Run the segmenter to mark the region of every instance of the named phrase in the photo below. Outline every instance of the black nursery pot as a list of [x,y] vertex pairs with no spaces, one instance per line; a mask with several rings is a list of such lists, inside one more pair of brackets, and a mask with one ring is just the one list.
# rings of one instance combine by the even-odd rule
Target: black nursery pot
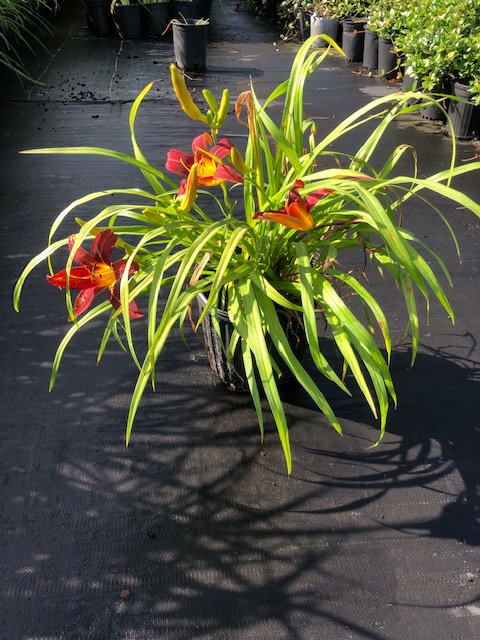
[[[310,25],[310,35],[325,35],[330,37],[333,41],[337,40],[339,21],[337,18],[329,18],[321,16],[312,15]],[[316,42],[315,46],[320,48],[329,46],[328,42],[320,38]]]
[[[428,120],[432,120],[444,122],[447,120],[445,110],[448,110],[448,100],[442,100],[442,104],[444,111],[437,103],[429,103],[424,101],[425,105],[420,109],[420,113],[421,117]],[[434,94],[439,93],[450,93],[451,87],[444,82],[439,86],[436,87],[430,92]]]
[[364,36],[364,45],[362,66],[369,70],[374,70],[378,69],[378,34],[372,31],[366,30]]
[[468,102],[460,102],[456,100],[450,100],[448,110],[450,121],[447,126],[447,132],[449,136],[461,140],[470,140],[480,135],[480,106],[475,105],[470,101],[471,97],[468,85],[458,82],[454,82],[453,87],[453,95]]
[[302,10],[298,9],[295,14],[295,20],[297,36],[298,41],[303,42],[309,37],[310,33],[311,15]]
[[142,4],[142,21],[143,31],[146,35],[158,37],[164,33],[169,23],[170,17],[170,2],[155,2],[157,3]]
[[208,29],[208,24],[198,24],[196,19],[187,19],[185,22],[174,19],[172,23],[173,40],[175,60],[178,68],[182,70],[202,72],[206,70],[206,60]]
[[[229,350],[234,330],[227,313],[221,310],[216,311],[221,336],[221,340],[214,327],[211,314],[207,313],[201,325],[201,330],[206,351],[213,374],[215,384],[223,384],[235,391],[249,391],[240,347],[238,343],[233,359],[228,360],[226,354]],[[296,315],[285,310],[285,314],[279,310],[278,316],[295,356],[300,360],[306,351],[307,343],[303,326]],[[278,353],[268,335],[266,339],[268,349],[278,367],[278,372],[276,372],[277,385],[281,389],[292,377],[292,373]],[[199,315],[204,311],[207,300],[203,294],[198,294],[197,301]]]
[[353,62],[363,62],[365,27],[365,21],[351,20],[343,20],[342,47],[346,60]]
[[397,75],[397,67],[398,61],[397,56],[393,48],[393,43],[390,38],[378,37],[378,70],[387,80],[394,79]]
[[142,33],[142,8],[141,4],[131,4],[129,5],[115,5],[113,15],[115,24],[120,37],[124,39],[136,39],[141,37]]
[[[412,76],[408,74],[404,74],[402,81],[402,92],[417,91],[421,91],[421,82]],[[409,99],[407,104],[410,106],[416,104],[421,100],[418,98]]]
[[105,37],[113,34],[115,29],[110,9],[111,0],[83,0],[82,4],[84,8],[87,25],[91,34],[96,37]]

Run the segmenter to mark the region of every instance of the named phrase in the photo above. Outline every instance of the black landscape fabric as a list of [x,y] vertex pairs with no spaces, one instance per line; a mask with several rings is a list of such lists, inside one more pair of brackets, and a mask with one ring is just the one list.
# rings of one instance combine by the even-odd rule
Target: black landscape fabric
[[[1,235],[1,444],[0,639],[14,640],[474,640],[480,637],[480,399],[480,219],[445,202],[441,208],[458,236],[463,258],[459,262],[447,230],[434,212],[420,205],[407,212],[410,226],[445,259],[454,279],[455,326],[437,304],[432,306],[429,325],[423,324],[420,353],[412,370],[403,316],[396,308],[396,292],[386,287],[383,298],[392,324],[394,347],[392,369],[400,404],[390,415],[388,433],[376,449],[377,428],[360,398],[330,393],[346,435],[339,437],[293,383],[287,391],[294,466],[289,479],[273,424],[268,422],[266,442],[261,445],[254,411],[247,396],[214,387],[200,343],[190,335],[188,349],[176,333],[159,361],[156,391],[145,394],[129,448],[124,447],[124,424],[136,373],[132,360],[112,344],[98,367],[95,363],[101,332],[100,321],[79,332],[65,356],[56,388],[47,394],[52,356],[67,327],[64,294],[47,284],[41,268],[28,280],[19,315],[12,310],[12,288],[22,268],[46,243],[50,220],[74,199],[98,188],[143,186],[129,167],[100,157],[19,156],[21,148],[93,144],[129,152],[128,115],[132,100],[150,80],[159,79],[138,115],[138,135],[148,159],[161,165],[169,148],[186,149],[198,129],[176,106],[167,71],[174,52],[170,38],[120,42],[116,37],[98,38],[89,35],[80,1],[64,0],[49,42],[53,57],[40,52],[28,68],[43,84],[23,87],[3,72],[0,89]],[[251,76],[262,98],[286,76],[299,43],[280,41],[277,31],[262,26],[232,0],[214,0],[206,73],[191,80],[199,93],[204,86],[217,95],[227,85],[234,96],[247,88]],[[397,85],[373,78],[336,56],[326,60],[309,87],[306,107],[324,131],[373,97],[399,89]],[[388,134],[388,143],[416,145],[421,175],[447,168],[451,143],[439,126],[417,117],[400,121]],[[473,199],[480,200],[480,176],[457,181]],[[474,141],[458,144],[458,162],[467,162],[479,151]]]

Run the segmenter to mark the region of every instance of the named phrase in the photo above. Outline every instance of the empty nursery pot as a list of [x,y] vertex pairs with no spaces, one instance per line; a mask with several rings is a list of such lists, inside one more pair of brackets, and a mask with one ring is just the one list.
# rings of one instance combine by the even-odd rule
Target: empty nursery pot
[[208,29],[208,24],[200,23],[195,19],[187,19],[184,21],[173,19],[172,24],[173,41],[175,60],[179,69],[190,71],[197,71],[201,72],[206,70],[206,60]]

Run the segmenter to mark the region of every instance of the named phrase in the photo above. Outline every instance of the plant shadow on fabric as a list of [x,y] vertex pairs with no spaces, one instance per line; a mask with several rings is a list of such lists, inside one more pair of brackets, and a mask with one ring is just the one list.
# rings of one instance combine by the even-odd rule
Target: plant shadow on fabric
[[[422,346],[414,368],[410,368],[410,351],[404,348],[394,350],[392,358],[392,375],[402,400],[399,408],[391,414],[389,421],[389,442],[378,449],[350,453],[346,451],[335,453],[328,449],[308,447],[308,435],[302,438],[302,428],[292,420],[291,431],[297,458],[303,459],[307,450],[312,457],[310,461],[310,471],[314,477],[320,467],[319,479],[336,490],[367,490],[366,497],[344,504],[345,511],[361,508],[366,504],[388,498],[389,493],[407,489],[416,493],[419,502],[436,501],[431,492],[443,494],[443,499],[438,500],[439,505],[446,503],[438,517],[424,518],[422,514],[415,513],[415,522],[401,522],[401,516],[396,524],[387,525],[399,531],[410,533],[416,537],[452,538],[473,546],[480,546],[480,473],[471,453],[480,447],[480,431],[478,427],[480,364],[475,356],[476,346],[473,336],[461,336],[462,347],[469,352],[461,356],[457,345],[458,337],[452,334],[450,343],[438,349]],[[331,398],[339,416],[346,422],[369,424],[370,419],[358,393],[348,398],[342,397],[332,388]],[[367,473],[341,478],[331,469],[329,478],[315,460],[319,456],[328,456],[343,462],[349,461],[356,465],[368,462]],[[296,385],[285,399],[304,409],[315,410],[314,406]],[[462,488],[452,494],[448,478],[460,476]]]
[[[351,450],[335,433],[303,413],[307,434],[293,420],[291,435],[297,461],[290,479],[285,476],[281,452],[271,436],[262,448],[255,437],[247,395],[225,393],[208,385],[208,375],[197,377],[196,391],[178,385],[175,376],[184,374],[180,363],[172,380],[165,370],[159,376],[163,394],[147,394],[131,448],[125,450],[111,427],[123,410],[100,404],[96,424],[104,424],[101,448],[95,438],[84,438],[82,448],[71,449],[57,470],[58,480],[37,508],[54,512],[67,533],[73,520],[82,518],[81,534],[56,536],[49,551],[63,559],[68,548],[74,559],[72,566],[45,560],[23,580],[48,582],[56,577],[68,606],[90,613],[73,618],[64,632],[101,634],[110,615],[120,630],[180,639],[191,636],[193,623],[198,637],[242,637],[265,626],[265,637],[287,637],[302,640],[309,625],[344,625],[373,640],[391,637],[375,629],[374,620],[358,616],[358,597],[367,611],[379,606],[376,575],[381,567],[390,575],[392,546],[419,544],[422,537],[440,538],[467,536],[475,531],[457,516],[446,528],[442,518],[422,521],[424,509],[398,511],[407,488],[412,501],[416,491],[429,493],[441,504],[441,484],[451,473],[450,461],[461,455],[460,435],[450,445],[450,454],[439,465],[437,452],[429,448],[428,437],[418,433],[392,438],[389,431],[385,447],[372,451]],[[441,378],[446,381],[463,376],[456,364],[419,354],[418,369],[444,362]],[[103,589],[116,594],[128,587],[132,595],[122,608],[98,598]],[[346,426],[352,441],[357,433],[362,445],[370,444],[372,432],[359,424]],[[58,633],[56,616],[50,616],[41,622],[44,635]],[[465,380],[464,400],[478,396],[478,382]],[[451,609],[470,602],[464,591],[464,599],[447,592]],[[392,572],[389,598],[404,598]],[[170,357],[182,346],[178,336],[167,349]],[[79,561],[88,552],[90,565],[79,568],[75,563],[80,548]],[[75,417],[72,427],[82,424],[79,408],[70,407]],[[91,543],[104,537],[107,526],[109,545]],[[124,396],[129,386],[126,379],[117,391]],[[409,605],[422,607],[422,594]],[[442,436],[446,448],[453,430]],[[374,536],[369,547],[365,542],[367,536]],[[374,519],[378,513],[384,514],[386,520]],[[342,599],[341,610],[333,604]],[[475,434],[470,444],[479,444]],[[375,509],[382,499],[381,512]],[[365,543],[358,554],[359,541]]]
[[[240,352],[245,377],[263,437],[264,429],[262,394],[266,399],[282,445],[288,474],[293,467],[285,409],[278,390],[283,377],[279,359],[338,432],[342,429],[327,397],[293,351],[281,319],[286,313],[299,322],[316,371],[350,395],[343,378],[350,371],[379,425],[379,440],[384,435],[390,403],[397,399],[389,368],[392,340],[386,315],[369,287],[365,272],[368,266],[394,282],[407,310],[414,362],[419,340],[418,297],[427,303],[435,297],[453,319],[453,310],[439,278],[451,285],[445,263],[403,224],[414,199],[425,201],[430,191],[480,215],[480,205],[451,185],[453,178],[480,169],[478,161],[456,166],[454,141],[450,168],[425,178],[419,176],[415,150],[405,143],[390,150],[381,167],[372,166],[374,154],[395,119],[422,106],[412,98],[435,99],[415,92],[399,93],[376,99],[346,118],[324,137],[318,140],[316,124],[304,114],[303,96],[306,81],[337,45],[324,35],[330,47],[311,51],[317,37],[312,37],[299,48],[288,79],[281,83],[262,104],[252,86],[235,100],[235,115],[246,127],[248,138],[244,154],[219,133],[230,112],[230,94],[226,88],[219,100],[208,90],[202,91],[207,109],[201,110],[189,93],[185,79],[175,66],[171,67],[172,84],[182,109],[201,129],[192,142],[180,141],[181,149],[173,149],[167,154],[166,170],[181,177],[176,181],[146,160],[135,135],[135,119],[142,101],[154,84],[147,86],[133,104],[129,122],[134,155],[91,147],[39,149],[27,153],[99,154],[137,166],[150,188],[112,189],[86,195],[71,204],[53,222],[47,248],[27,265],[15,288],[14,303],[17,310],[25,278],[46,258],[50,264],[49,282],[66,290],[66,302],[72,326],[56,351],[51,382],[53,387],[65,349],[77,331],[102,314],[108,316],[99,351],[99,360],[110,338],[130,353],[139,370],[127,421],[127,444],[145,387],[155,383],[155,366],[173,327],[188,325],[192,306],[201,293],[207,299],[196,328],[209,313],[218,334],[218,310],[226,312],[233,328],[232,340],[225,347],[227,359]],[[140,203],[107,206],[88,221],[78,219],[80,229],[75,236],[55,239],[63,222],[77,207],[115,194],[143,199]],[[327,324],[343,360],[338,371],[319,348],[318,318]],[[333,148],[340,138],[348,136],[367,123],[376,125],[353,155],[341,154]],[[147,320],[147,350],[141,355],[135,341],[135,321],[144,312]],[[69,256],[65,267],[55,274],[51,263],[53,254],[68,246]],[[357,267],[344,267],[344,258],[357,251]],[[410,155],[411,172],[399,175],[399,165]],[[278,101],[284,104],[278,123],[271,116]],[[92,307],[93,300],[107,290],[110,299]],[[359,301],[357,314],[349,303],[352,297]],[[164,307],[158,302],[166,290],[167,296]],[[74,304],[70,291],[80,289]],[[81,246],[87,239],[91,244],[89,251]],[[114,259],[112,251],[124,253]],[[453,233],[445,219],[445,229]]]

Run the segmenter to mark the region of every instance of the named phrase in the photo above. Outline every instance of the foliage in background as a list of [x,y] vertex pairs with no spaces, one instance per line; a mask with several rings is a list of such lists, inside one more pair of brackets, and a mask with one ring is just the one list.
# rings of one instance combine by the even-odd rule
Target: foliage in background
[[45,48],[42,35],[49,31],[48,21],[44,16],[50,12],[55,12],[58,8],[58,0],[0,0],[0,63],[15,74],[20,79],[32,81],[31,77],[27,74],[22,61],[22,50],[26,49],[33,52],[36,45]]
[[[403,63],[406,73],[417,79],[417,85],[427,91],[449,92],[449,86],[452,80],[458,80],[470,86],[470,91],[474,103],[480,104],[480,0],[381,0],[280,0],[279,15],[285,40],[295,34],[297,17],[301,11],[307,16],[314,13],[321,16],[343,18],[356,15],[368,18],[367,28],[382,37],[393,40],[395,49]],[[253,7],[257,0],[250,0]]]
[[339,18],[337,19],[364,17],[368,14],[368,10],[371,0],[280,0],[278,11],[278,19],[283,28],[283,38],[287,39],[295,33],[296,22],[302,13],[307,29],[310,15],[329,18]]
[[281,9],[281,0],[240,0],[238,4],[239,6],[243,4],[247,6],[250,13],[259,19],[263,19],[274,24],[283,24],[283,12]]
[[419,0],[399,0],[403,10],[398,16],[394,38],[397,50],[404,58],[406,72],[416,78],[426,91],[442,90],[446,83],[453,79],[462,81],[470,85],[475,101],[480,102],[480,0],[433,0],[427,4]]

